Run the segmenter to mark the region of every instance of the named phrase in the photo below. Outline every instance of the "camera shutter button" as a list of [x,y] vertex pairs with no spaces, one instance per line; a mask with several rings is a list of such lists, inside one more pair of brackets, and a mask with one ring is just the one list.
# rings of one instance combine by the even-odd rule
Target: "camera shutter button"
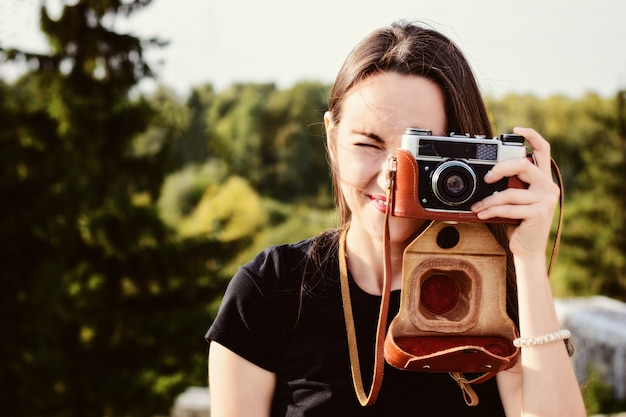
[[501,141],[505,144],[523,144],[525,140],[526,139],[522,136],[513,134],[502,134],[501,137]]

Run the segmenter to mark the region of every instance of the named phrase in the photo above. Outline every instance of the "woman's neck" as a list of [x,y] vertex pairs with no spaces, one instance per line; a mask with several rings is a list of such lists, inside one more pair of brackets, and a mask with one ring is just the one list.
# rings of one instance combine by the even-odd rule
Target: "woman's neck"
[[[364,291],[373,295],[381,295],[383,290],[384,274],[385,268],[384,245],[382,238],[378,239],[374,239],[357,228],[352,228],[347,232],[346,243],[346,259],[348,269],[357,285]],[[391,290],[400,289],[402,278],[402,262],[403,252],[407,242],[392,242],[389,244],[390,252],[390,259],[392,263]]]

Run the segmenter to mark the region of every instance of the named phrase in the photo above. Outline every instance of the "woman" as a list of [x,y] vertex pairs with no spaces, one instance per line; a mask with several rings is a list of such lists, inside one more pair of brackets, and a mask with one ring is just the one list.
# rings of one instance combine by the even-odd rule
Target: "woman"
[[[387,159],[399,145],[405,127],[429,128],[436,136],[456,132],[492,135],[483,101],[467,62],[455,45],[440,33],[411,24],[398,23],[370,34],[351,52],[338,75],[331,94],[328,112],[324,118],[341,226],[301,243],[270,248],[240,269],[229,285],[217,318],[206,336],[210,342],[209,371],[213,416],[415,416],[419,415],[508,416],[585,416],[580,392],[563,342],[524,347],[518,364],[475,388],[480,401],[477,407],[467,407],[455,382],[448,375],[403,371],[387,366],[378,399],[373,406],[362,407],[354,395],[339,282],[338,239],[346,229],[346,257],[358,344],[366,387],[372,379],[373,344],[384,274],[383,239]],[[522,338],[531,338],[559,331],[546,269],[545,249],[559,192],[551,177],[549,144],[532,129],[517,128],[514,132],[524,136],[533,148],[536,165],[521,157],[497,163],[484,180],[491,183],[507,176],[517,176],[529,185],[528,189],[509,189],[475,204],[471,209],[483,220],[499,217],[521,221],[509,234],[511,293],[509,303]],[[402,251],[424,224],[424,220],[392,217],[389,224],[393,269],[390,319],[399,309]]]

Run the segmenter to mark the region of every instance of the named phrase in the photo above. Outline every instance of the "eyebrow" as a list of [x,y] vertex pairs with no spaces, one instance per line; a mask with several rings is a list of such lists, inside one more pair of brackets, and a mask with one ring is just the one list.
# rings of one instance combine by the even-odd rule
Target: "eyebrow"
[[354,130],[353,133],[365,136],[372,139],[378,143],[382,144],[386,143],[385,142],[381,137],[374,133],[373,132],[361,131]]

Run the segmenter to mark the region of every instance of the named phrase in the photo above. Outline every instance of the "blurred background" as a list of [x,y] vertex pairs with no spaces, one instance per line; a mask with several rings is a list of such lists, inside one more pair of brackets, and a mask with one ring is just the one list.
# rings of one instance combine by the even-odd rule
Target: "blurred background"
[[[465,1],[374,1],[130,0],[3,0],[0,6],[0,250],[0,330],[5,337],[0,346],[0,402],[3,416],[168,416],[177,396],[191,386],[206,386],[206,342],[202,339],[216,312],[226,284],[236,268],[266,246],[309,237],[336,223],[325,151],[322,117],[333,78],[352,47],[370,31],[400,18],[419,20],[447,34],[465,50],[483,89],[495,131],[505,133],[518,125],[534,127],[549,139],[565,181],[564,232],[552,281],[555,295],[563,300],[602,296],[619,303],[626,300],[626,50],[620,46],[626,36],[626,3],[609,0]],[[600,377],[604,369],[583,368],[588,413],[608,413],[626,410],[626,389]],[[625,321],[613,320],[617,336],[626,334]],[[623,361],[611,369],[625,374]]]

